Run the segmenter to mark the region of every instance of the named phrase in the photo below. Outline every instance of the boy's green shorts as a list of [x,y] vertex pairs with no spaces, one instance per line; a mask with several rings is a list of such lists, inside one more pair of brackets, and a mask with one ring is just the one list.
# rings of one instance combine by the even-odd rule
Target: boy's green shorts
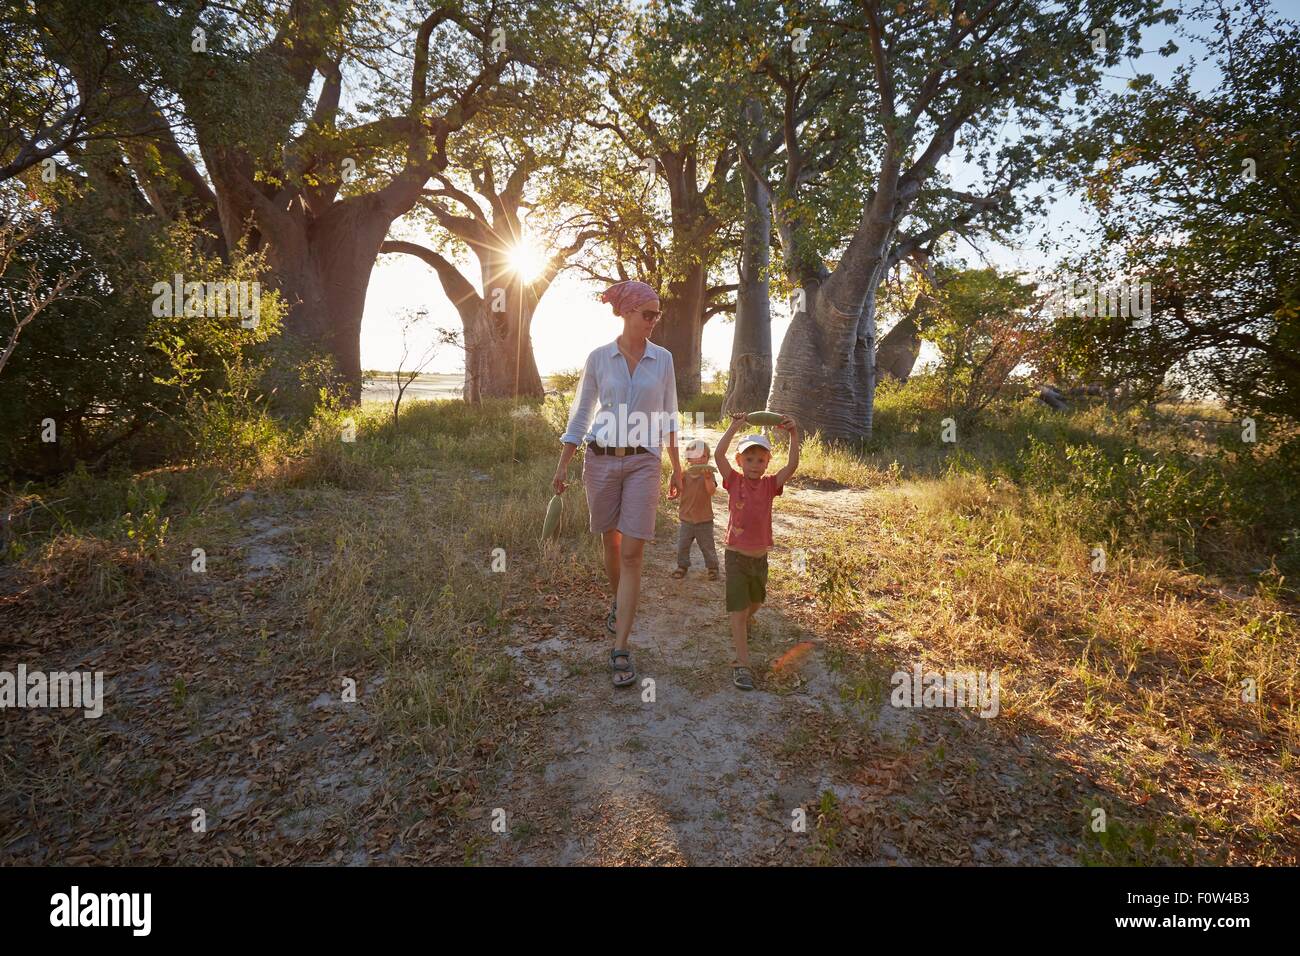
[[752,603],[765,603],[768,572],[767,557],[751,557],[727,548],[724,554],[726,608],[728,612],[747,610]]

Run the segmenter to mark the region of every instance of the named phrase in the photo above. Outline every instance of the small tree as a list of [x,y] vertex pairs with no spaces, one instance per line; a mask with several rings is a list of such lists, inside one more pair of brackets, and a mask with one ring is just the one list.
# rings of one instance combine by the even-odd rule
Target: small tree
[[22,261],[18,251],[39,230],[47,226],[51,208],[43,198],[25,202],[17,190],[0,187],[0,327],[6,331],[0,338],[0,373],[4,368],[17,347],[20,336],[26,327],[54,304],[72,296],[72,288],[85,270],[72,268],[55,271],[48,268],[48,263]]
[[1046,312],[1046,297],[1014,275],[1003,275],[991,268],[953,272],[938,270],[939,286],[935,289],[923,328],[923,335],[935,344],[942,358],[938,373],[946,404],[960,422],[971,422],[1002,393],[1015,372],[1028,366],[1039,349]]
[[436,338],[421,352],[410,369],[406,369],[406,363],[411,357],[410,333],[415,326],[422,323],[428,316],[428,309],[404,310],[400,320],[402,349],[396,369],[392,374],[394,383],[397,390],[394,402],[393,416],[395,428],[399,427],[399,410],[405,391],[435,357],[440,340]]
[[1178,67],[1167,80],[1139,74],[1123,91],[1104,98],[1100,119],[1079,142],[1090,169],[1084,181],[1099,222],[1095,245],[1066,265],[1069,272],[1101,282],[1127,279],[1150,283],[1149,315],[1138,325],[1125,318],[1066,317],[1057,323],[1059,350],[1081,374],[1109,385],[1123,385],[1152,400],[1172,383],[1221,397],[1234,408],[1300,421],[1300,186],[1300,152],[1295,133],[1300,126],[1300,78],[1293,67],[1300,56],[1300,22],[1280,18],[1269,4],[1191,5],[1178,31],[1207,52],[1204,69],[1217,80],[1205,89],[1193,62]]

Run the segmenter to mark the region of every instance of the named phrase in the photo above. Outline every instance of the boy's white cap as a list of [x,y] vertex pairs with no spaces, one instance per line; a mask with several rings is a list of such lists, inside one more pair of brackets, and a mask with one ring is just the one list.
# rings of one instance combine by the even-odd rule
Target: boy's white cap
[[688,458],[700,455],[707,455],[709,450],[707,443],[701,439],[693,439],[687,445],[685,450]]
[[766,437],[760,434],[752,434],[742,438],[739,443],[737,449],[737,454],[741,454],[748,448],[752,446],[759,446],[772,453],[772,446]]

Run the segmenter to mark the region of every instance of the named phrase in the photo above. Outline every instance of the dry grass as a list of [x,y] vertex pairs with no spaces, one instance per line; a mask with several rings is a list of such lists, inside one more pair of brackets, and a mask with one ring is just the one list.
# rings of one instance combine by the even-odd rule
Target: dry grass
[[[558,548],[537,541],[555,459],[563,398],[536,410],[411,402],[396,429],[383,406],[352,413],[356,441],[341,441],[342,416],[323,416],[280,457],[240,476],[196,469],[100,479],[74,477],[62,488],[20,491],[23,508],[39,515],[10,547],[0,628],[27,640],[4,654],[95,661],[139,684],[123,726],[52,720],[5,729],[12,750],[0,768],[7,819],[32,828],[31,806],[56,804],[31,860],[323,861],[357,849],[399,860],[445,851],[459,861],[479,857],[482,826],[470,818],[475,788],[532,747],[535,713],[519,703],[521,676],[503,650],[510,629],[582,628],[604,637],[599,623],[564,619],[602,590],[598,543],[591,535],[575,466]],[[812,863],[875,859],[901,833],[941,859],[953,836],[941,826],[948,807],[996,806],[998,781],[973,769],[974,753],[994,762],[1025,736],[1044,741],[1053,763],[1087,781],[1025,805],[1024,820],[1040,827],[1052,816],[1078,838],[1074,857],[1084,861],[1298,863],[1300,631],[1282,549],[1290,490],[1262,460],[1145,418],[1095,409],[1063,417],[1029,406],[1011,406],[952,446],[939,442],[941,412],[896,393],[882,396],[875,443],[854,450],[807,441],[797,484],[871,489],[861,512],[780,544],[808,551],[806,576],[773,563],[772,593],[800,599],[795,613],[839,676],[840,693],[867,712],[887,698],[889,670],[918,661],[937,669],[997,670],[1002,680],[1001,716],[960,735],[927,724],[916,738],[888,740],[822,712],[790,727],[789,752],[805,760],[823,741],[846,772],[889,788],[913,780],[896,821],[853,848],[847,834],[881,822],[825,796]],[[291,808],[303,835],[249,810],[209,846],[177,854],[175,834],[156,822],[190,784],[264,772],[258,747],[280,745],[286,713],[299,720],[289,766],[309,777],[344,752],[357,762],[330,767],[329,786],[355,792],[354,802],[321,797],[284,769],[268,771],[274,807]],[[347,675],[368,694],[362,715],[329,712],[324,744],[306,704]],[[1179,465],[1153,479],[1079,489],[1133,449]],[[263,580],[244,579],[252,518],[281,527],[280,564]],[[643,845],[597,847],[602,859],[678,859],[652,826]],[[1097,448],[1099,457],[1054,484],[1057,451],[1072,443]],[[1102,836],[1085,827],[1092,806],[1106,808],[1115,824]],[[210,578],[187,574],[191,547],[208,549]],[[248,513],[229,502],[244,487],[257,491]],[[1106,570],[1092,570],[1094,546],[1105,548]],[[1255,681],[1256,702],[1241,699],[1245,679]],[[664,504],[660,534],[670,529],[674,509]],[[1226,475],[1221,489],[1202,480],[1216,470]],[[93,846],[78,836],[94,822]],[[1049,451],[1033,459],[1030,438]]]
[[[1254,589],[1227,590],[1146,548],[1107,543],[1106,571],[1092,570],[1092,542],[1057,504],[997,479],[959,473],[946,478],[907,482],[876,495],[872,510],[853,524],[818,540],[789,543],[809,549],[809,581],[786,584],[807,587],[817,599],[817,627],[852,660],[862,662],[864,644],[899,661],[937,669],[998,671],[1002,679],[1001,733],[1045,735],[1066,762],[1082,764],[1117,822],[1101,837],[1085,829],[1080,858],[1114,862],[1198,861],[1296,863],[1300,799],[1294,768],[1300,749],[1300,635],[1294,607],[1263,579]],[[881,695],[884,675],[866,667],[858,679]],[[1253,681],[1257,696],[1243,701],[1246,680]]]
[[[0,665],[80,662],[106,672],[111,688],[103,722],[6,711],[0,809],[0,857],[49,862],[319,862],[352,858],[418,861],[470,855],[473,793],[528,743],[531,714],[521,703],[519,677],[501,647],[510,623],[505,610],[551,575],[572,577],[574,558],[541,548],[538,538],[556,448],[554,433],[540,414],[411,402],[396,431],[382,408],[355,414],[356,442],[342,442],[336,424],[322,418],[267,478],[244,472],[218,482],[186,475],[82,477],[42,494],[52,518],[24,538],[5,574],[0,611]],[[564,548],[582,558],[586,515],[580,487],[573,489],[563,533]],[[188,840],[188,808],[180,818],[174,802],[186,792],[213,815],[211,840]],[[246,563],[261,548],[275,559],[261,576],[249,577]],[[350,709],[339,704],[343,678],[356,680],[360,704]],[[193,546],[207,551],[207,573],[189,573]]]

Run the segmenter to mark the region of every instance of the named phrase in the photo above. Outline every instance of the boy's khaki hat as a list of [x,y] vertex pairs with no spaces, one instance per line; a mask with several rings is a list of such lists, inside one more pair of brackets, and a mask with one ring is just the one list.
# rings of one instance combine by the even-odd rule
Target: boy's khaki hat
[[754,434],[743,437],[738,444],[736,455],[741,454],[751,446],[760,446],[772,454],[772,447],[767,438],[760,434]]

